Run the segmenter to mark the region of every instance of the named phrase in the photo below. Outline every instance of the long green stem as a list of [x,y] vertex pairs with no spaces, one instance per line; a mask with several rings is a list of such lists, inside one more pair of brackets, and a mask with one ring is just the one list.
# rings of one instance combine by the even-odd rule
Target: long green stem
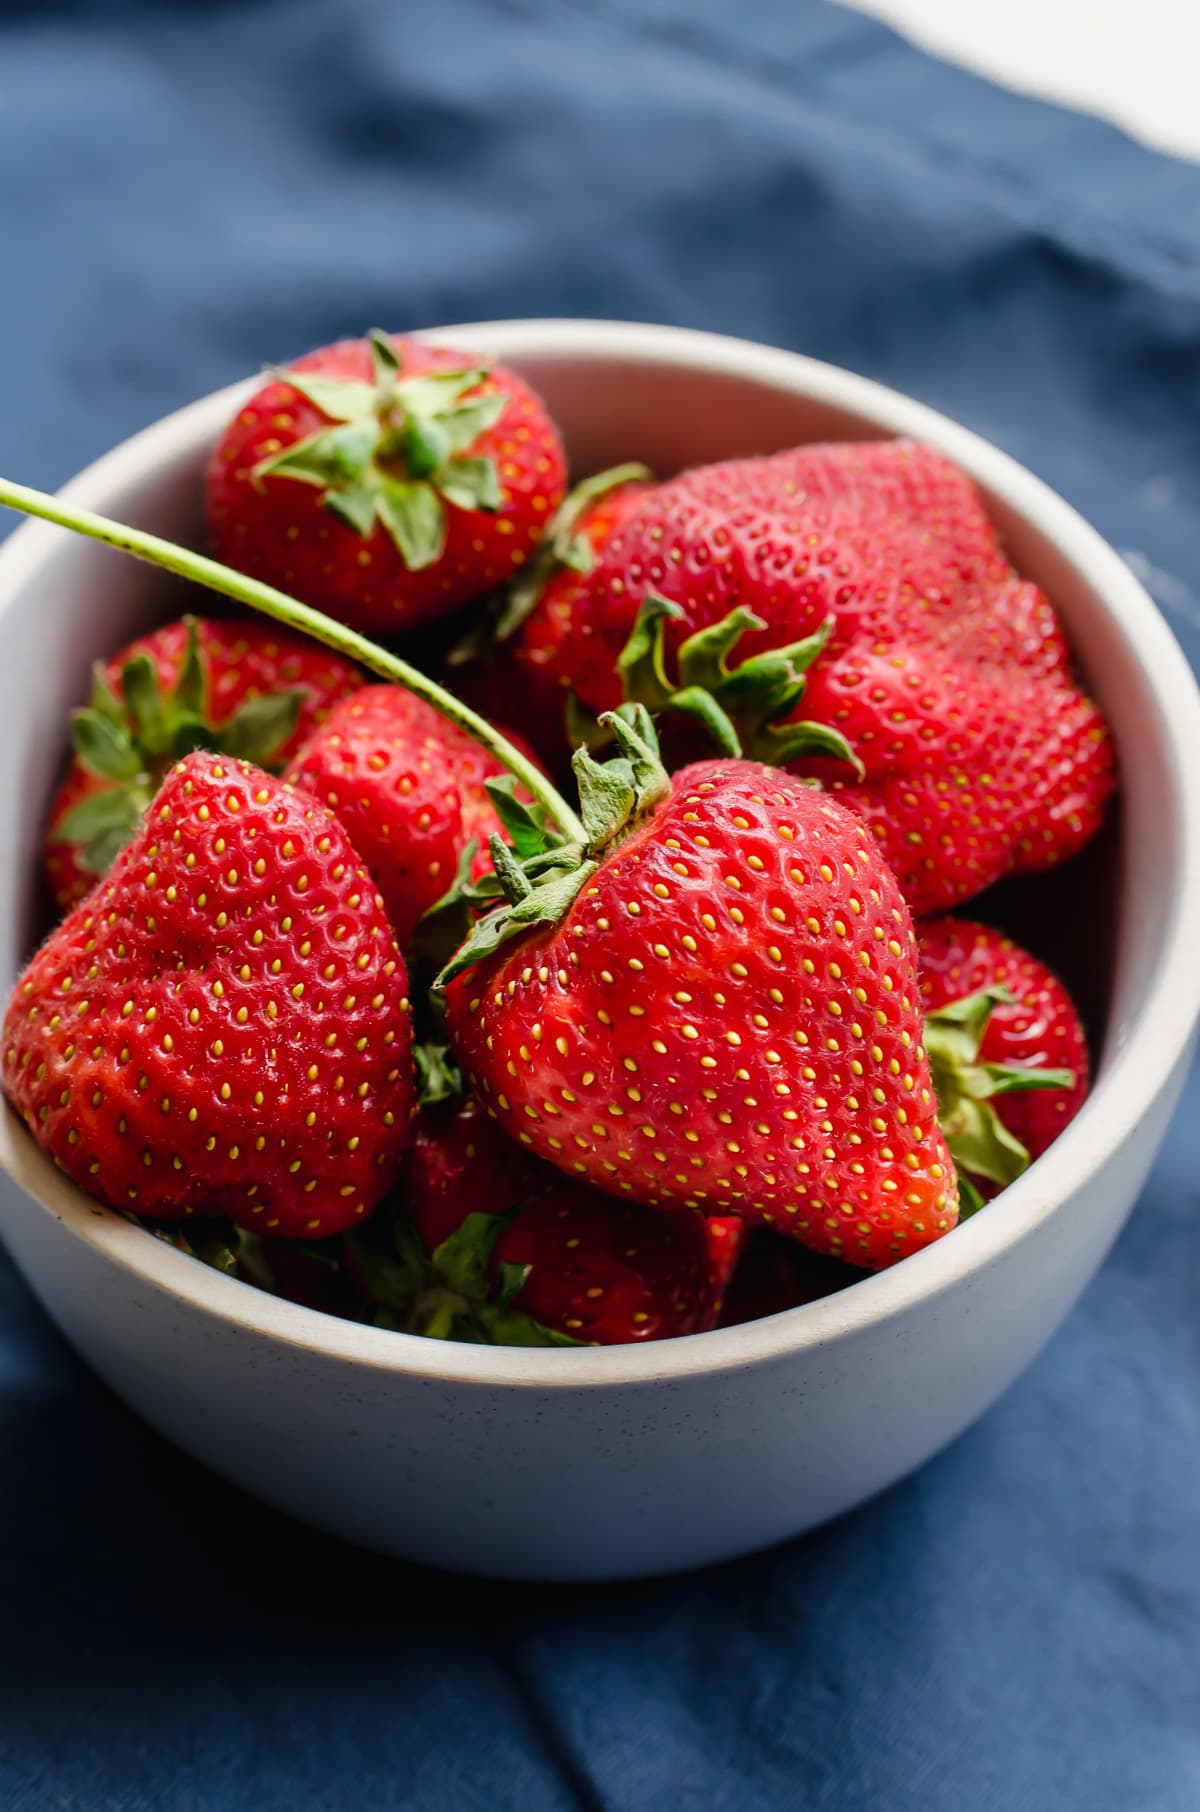
[[570,842],[586,843],[586,835],[579,817],[544,774],[491,724],[420,671],[338,621],[269,586],[208,557],[148,533],[65,503],[58,497],[0,478],[0,504],[65,528],[189,579],[307,634],[426,701],[446,719],[463,729],[498,759],[546,811],[551,820]]

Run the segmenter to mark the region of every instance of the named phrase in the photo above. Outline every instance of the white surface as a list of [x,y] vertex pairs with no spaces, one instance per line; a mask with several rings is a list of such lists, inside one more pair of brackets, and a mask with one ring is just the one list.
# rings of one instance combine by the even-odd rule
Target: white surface
[[1153,147],[1200,159],[1200,106],[1197,95],[1197,73],[1200,66],[1200,3],[1196,0],[840,0],[845,4],[885,20],[920,46],[1011,87],[1106,117]]
[[[84,1356],[152,1424],[216,1470],[281,1508],[368,1545],[442,1566],[547,1578],[635,1576],[724,1558],[790,1536],[863,1500],[924,1460],[985,1410],[1050,1336],[1100,1262],[1140,1189],[1180,1087],[1200,1001],[1200,698],[1179,649],[1141,586],[1099,537],[1040,482],[975,436],[893,392],[799,356],[681,330],[597,323],[513,323],[449,330],[446,337],[513,362],[544,392],[579,470],[638,454],[666,471],[677,463],[826,436],[900,432],[937,442],[980,480],[1020,565],[1052,588],[1116,731],[1125,769],[1120,941],[1103,1059],[1092,1096],[1072,1126],[994,1208],[905,1262],[836,1296],[741,1328],[637,1347],[580,1351],[489,1349],[435,1342],[350,1324],[287,1304],[212,1271],[83,1197],[45,1160],[8,1109],[0,1128],[0,1232],[35,1290]],[[83,688],[90,660],[171,607],[159,575],[44,525],[26,525],[0,551],[0,814],[14,857],[0,875],[0,976],[14,973],[28,943],[41,803],[57,767],[65,707]],[[203,458],[241,393],[210,397],[125,444],[71,486],[75,500],[178,537],[194,528]]]

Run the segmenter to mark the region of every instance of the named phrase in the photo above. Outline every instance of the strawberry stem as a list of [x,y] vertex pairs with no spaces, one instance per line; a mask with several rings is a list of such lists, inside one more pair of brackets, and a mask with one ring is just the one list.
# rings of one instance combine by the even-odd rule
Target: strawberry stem
[[581,819],[539,768],[481,716],[414,667],[338,621],[280,591],[201,554],[154,535],[64,502],[61,498],[0,478],[0,504],[72,531],[209,588],[304,633],[423,699],[448,721],[463,729],[499,760],[530,793],[569,841],[581,844],[587,841]]

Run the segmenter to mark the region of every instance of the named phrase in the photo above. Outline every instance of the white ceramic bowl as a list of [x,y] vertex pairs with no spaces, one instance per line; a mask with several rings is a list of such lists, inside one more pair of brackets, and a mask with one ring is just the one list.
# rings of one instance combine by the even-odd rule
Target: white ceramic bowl
[[[0,1123],[0,1230],[19,1267],[68,1338],[116,1391],[170,1439],[253,1494],[355,1542],[444,1567],[546,1579],[633,1576],[710,1562],[780,1540],[847,1509],[919,1465],[988,1407],[1047,1340],[1093,1274],[1136,1198],[1180,1090],[1200,1004],[1200,702],[1186,662],[1147,595],[1111,549],[1058,496],[993,447],[914,402],[857,377],[785,352],[687,331],[610,323],[534,321],[465,326],[434,336],[511,361],[541,390],[564,430],[577,471],[638,456],[659,470],[821,438],[909,435],[938,444],[981,483],[1018,565],[1050,590],[1116,732],[1123,769],[1122,829],[1109,838],[1117,921],[1114,962],[1105,965],[1106,1033],[1092,1097],[1059,1142],[998,1203],[934,1246],[836,1296],[747,1326],[636,1349],[526,1351],[451,1345],[357,1326],[279,1301],[208,1269],[84,1198],[42,1157],[11,1112]],[[181,593],[156,573],[41,524],[22,526],[0,553],[0,816],[10,853],[0,885],[0,981],[5,989],[31,948],[39,825],[61,758],[66,710],[84,695],[90,660],[181,605]],[[199,533],[201,468],[209,446],[245,391],[235,386],[160,422],[109,454],[68,487],[73,500],[179,538]]]

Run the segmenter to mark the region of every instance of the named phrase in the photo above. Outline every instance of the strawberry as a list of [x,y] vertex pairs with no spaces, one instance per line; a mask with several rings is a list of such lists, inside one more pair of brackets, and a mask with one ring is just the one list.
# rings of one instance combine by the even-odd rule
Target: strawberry
[[1089,1085],[1089,1057],[1085,1030],[1065,987],[1043,963],[999,931],[973,921],[948,917],[918,924],[922,999],[926,1008],[926,1038],[947,1141],[975,1205],[1017,1178],[1053,1141],[1084,1104]]
[[[649,492],[610,535],[559,622],[542,606],[522,631],[528,642],[555,648],[553,666],[593,712],[612,708],[624,694],[658,712],[696,699],[698,666],[716,686],[727,721],[719,745],[819,778],[869,825],[915,912],[932,912],[965,899],[1009,872],[1047,868],[1073,854],[1096,830],[1114,782],[1112,746],[1103,717],[1075,685],[1063,630],[1044,594],[1012,573],[972,483],[939,453],[896,441],[811,447],[697,470]],[[780,740],[779,729],[796,720],[840,733],[858,760],[858,773],[829,761],[819,746]],[[777,668],[756,672],[756,657],[781,648],[812,666],[806,689],[779,690]],[[751,660],[732,675],[725,660],[740,629]],[[649,596],[653,620],[637,617]],[[641,628],[641,649],[626,646]],[[678,657],[678,682],[666,669]]]
[[760,764],[729,760],[693,764],[669,782],[657,759],[647,715],[637,710],[609,722],[624,753],[602,768],[583,750],[576,755],[586,845],[533,852],[523,861],[498,849],[496,870],[510,902],[484,918],[442,976],[451,1042],[472,1085],[507,1131],[565,1172],[650,1205],[728,1213],[776,1227],[816,1249],[877,1269],[942,1235],[957,1218],[953,1170],[938,1124],[922,1032],[915,943],[908,910],[890,871],[853,815],[802,782]]
[[223,1219],[199,1217],[150,1226],[156,1236],[217,1270],[302,1306],[350,1320],[363,1320],[362,1295],[341,1256],[342,1240],[263,1238]]
[[41,1146],[84,1191],[116,1208],[162,1220],[211,1213],[275,1237],[320,1237],[365,1218],[389,1187],[408,1137],[413,1088],[405,970],[378,897],[339,823],[327,810],[246,762],[196,753],[170,771],[139,830],[101,885],[51,934],[16,985],[4,1020],[3,1088]]
[[[606,542],[572,610],[570,680],[586,706],[600,712],[620,701],[616,663],[644,596],[652,591],[678,603],[686,613],[667,642],[673,651],[689,632],[714,625],[740,604],[765,620],[752,652],[813,633],[832,615],[841,629],[886,639],[896,626],[956,614],[963,601],[1012,580],[994,529],[970,480],[939,453],[908,441],[821,444],[694,469],[648,493]],[[1047,609],[1016,643],[1028,660],[1042,644],[1039,666],[1058,667],[1067,653],[1052,612]]]
[[254,1236],[243,1234],[234,1274],[245,1281],[304,1307],[349,1320],[362,1320],[362,1299],[336,1252],[339,1241],[315,1242],[279,1239],[261,1239],[252,1253],[247,1249]]
[[432,1253],[459,1228],[473,1211],[501,1216],[509,1214],[530,1191],[531,1179],[543,1174],[557,1175],[504,1135],[474,1097],[467,1095],[422,1109],[417,1118],[405,1176],[405,1210],[425,1249]]
[[813,1253],[765,1228],[755,1228],[739,1257],[722,1306],[719,1326],[739,1325],[810,1303],[840,1291],[860,1280],[864,1273],[840,1261]]
[[91,704],[73,715],[73,760],[51,806],[44,845],[44,874],[57,905],[66,912],[89,892],[131,836],[167,768],[181,756],[200,746],[279,769],[337,700],[362,682],[358,669],[308,639],[256,619],[183,618],[141,637],[95,670]]
[[589,575],[605,543],[645,497],[651,476],[647,468],[631,463],[601,473],[578,484],[564,501],[535,557],[505,592],[499,616],[483,632],[469,634],[450,655],[457,690],[487,717],[518,716],[540,757],[552,771],[562,768],[574,741],[570,734],[570,664],[564,647]]
[[401,686],[367,686],[342,701],[296,753],[285,776],[336,811],[354,845],[370,869],[401,947],[407,947],[418,919],[448,891],[461,854],[471,839],[478,844],[474,873],[490,868],[486,853],[488,838],[503,828],[483,783],[505,774],[503,766],[466,733]]
[[472,1098],[421,1112],[406,1177],[407,1224],[399,1226],[398,1254],[405,1256],[405,1233],[414,1232],[421,1251],[413,1281],[396,1290],[395,1266],[383,1291],[401,1311],[402,1324],[414,1331],[509,1344],[621,1344],[703,1331],[713,1325],[745,1231],[738,1220],[634,1208],[564,1176],[509,1141]]
[[516,373],[416,341],[375,332],[366,340],[344,341],[309,354],[270,379],[239,411],[213,452],[207,475],[208,534],[216,556],[368,633],[392,636],[493,591],[530,558],[564,492],[565,460],[559,436],[540,399]]

